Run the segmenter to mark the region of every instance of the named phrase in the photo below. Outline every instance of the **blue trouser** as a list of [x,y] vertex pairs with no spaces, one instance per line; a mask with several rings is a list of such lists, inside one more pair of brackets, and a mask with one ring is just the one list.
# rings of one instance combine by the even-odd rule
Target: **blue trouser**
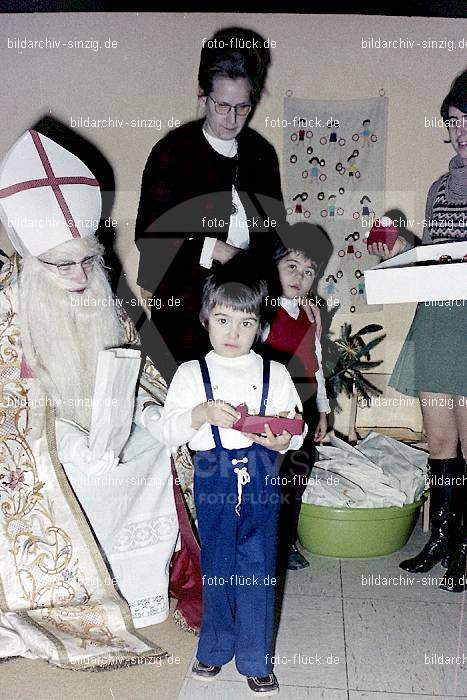
[[[235,657],[238,671],[245,676],[265,676],[272,671],[277,526],[280,506],[280,489],[278,476],[277,453],[256,444],[244,449],[226,450],[222,446],[218,429],[213,425],[215,449],[195,453],[194,493],[201,547],[201,564],[203,579],[203,616],[197,655],[198,660],[207,665],[223,665]],[[267,392],[269,363],[266,363],[263,381],[263,393]],[[208,399],[212,398],[208,374],[204,379]]]

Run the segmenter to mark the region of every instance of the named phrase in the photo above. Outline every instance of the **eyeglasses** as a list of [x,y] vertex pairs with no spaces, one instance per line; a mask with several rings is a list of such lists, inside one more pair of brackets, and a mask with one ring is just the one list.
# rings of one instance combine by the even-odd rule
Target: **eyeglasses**
[[251,104],[240,104],[235,106],[225,103],[218,102],[208,94],[209,99],[210,99],[214,102],[215,106],[214,108],[216,112],[221,115],[225,115],[229,113],[232,108],[237,116],[247,116],[251,110],[252,106]]
[[38,258],[41,262],[47,265],[55,267],[59,275],[63,276],[67,276],[71,275],[76,265],[79,265],[86,272],[92,269],[97,261],[99,256],[95,255],[84,258],[81,262],[67,263],[63,263],[57,264],[43,260],[40,258]]

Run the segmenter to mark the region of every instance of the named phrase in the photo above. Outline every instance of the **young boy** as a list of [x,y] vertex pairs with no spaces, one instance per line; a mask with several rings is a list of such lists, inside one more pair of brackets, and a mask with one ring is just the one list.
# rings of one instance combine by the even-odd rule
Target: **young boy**
[[239,673],[247,677],[248,686],[254,694],[271,695],[278,692],[279,686],[272,669],[276,542],[280,497],[277,463],[278,452],[299,448],[303,441],[302,435],[293,437],[285,431],[276,436],[265,425],[265,436],[242,433],[231,428],[241,415],[234,408],[243,402],[251,413],[294,417],[297,405],[301,411],[300,400],[286,367],[276,362],[265,361],[250,348],[260,336],[261,313],[267,289],[263,282],[249,284],[222,282],[211,276],[205,284],[200,320],[208,331],[212,350],[199,361],[189,361],[179,367],[168,390],[162,422],[163,439],[173,449],[186,442],[195,453],[194,493],[201,546],[201,565],[203,577],[203,617],[196,660],[192,676],[203,681],[212,680],[234,656]]
[[[302,399],[304,419],[308,426],[308,436],[298,454],[290,453],[283,459],[280,482],[282,487],[281,542],[287,550],[287,569],[294,570],[305,568],[310,564],[296,548],[298,522],[302,498],[315,458],[314,442],[322,441],[327,431],[327,415],[330,411],[322,367],[320,338],[321,326],[319,307],[312,301],[311,288],[317,289],[318,271],[329,259],[332,247],[328,237],[319,226],[303,223],[287,227],[280,233],[282,242],[277,249],[275,255],[281,295],[274,300],[277,309],[271,323],[267,325],[263,333],[262,356],[286,364]],[[315,294],[315,302],[319,301]]]

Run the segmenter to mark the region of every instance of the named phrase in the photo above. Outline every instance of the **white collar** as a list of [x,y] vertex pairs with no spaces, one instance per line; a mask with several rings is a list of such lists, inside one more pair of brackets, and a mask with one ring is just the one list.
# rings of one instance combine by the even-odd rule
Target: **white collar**
[[255,364],[259,356],[252,349],[247,354],[236,357],[225,357],[218,354],[212,349],[206,356],[206,358],[210,358],[212,360],[217,364],[224,366],[230,367],[234,366],[238,368],[242,367],[245,368],[252,364]]
[[299,297],[294,297],[292,300],[284,296],[280,296],[280,304],[289,315],[296,320],[298,318],[300,311]]
[[224,156],[231,158],[235,156],[237,152],[238,145],[236,139],[224,140],[217,137],[213,136],[206,131],[204,123],[203,125],[203,133],[205,137],[213,149],[218,153]]

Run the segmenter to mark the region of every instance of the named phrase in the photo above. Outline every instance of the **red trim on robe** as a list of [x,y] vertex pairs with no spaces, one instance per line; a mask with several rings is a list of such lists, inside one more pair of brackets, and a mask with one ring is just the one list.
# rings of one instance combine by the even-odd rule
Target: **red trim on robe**
[[170,565],[169,578],[169,594],[178,600],[174,616],[182,619],[185,626],[192,631],[198,633],[201,626],[202,608],[202,583],[200,561],[200,546],[195,537],[188,515],[181,491],[173,461],[171,461],[173,480],[174,495],[180,531],[181,543],[181,549],[173,554]]

